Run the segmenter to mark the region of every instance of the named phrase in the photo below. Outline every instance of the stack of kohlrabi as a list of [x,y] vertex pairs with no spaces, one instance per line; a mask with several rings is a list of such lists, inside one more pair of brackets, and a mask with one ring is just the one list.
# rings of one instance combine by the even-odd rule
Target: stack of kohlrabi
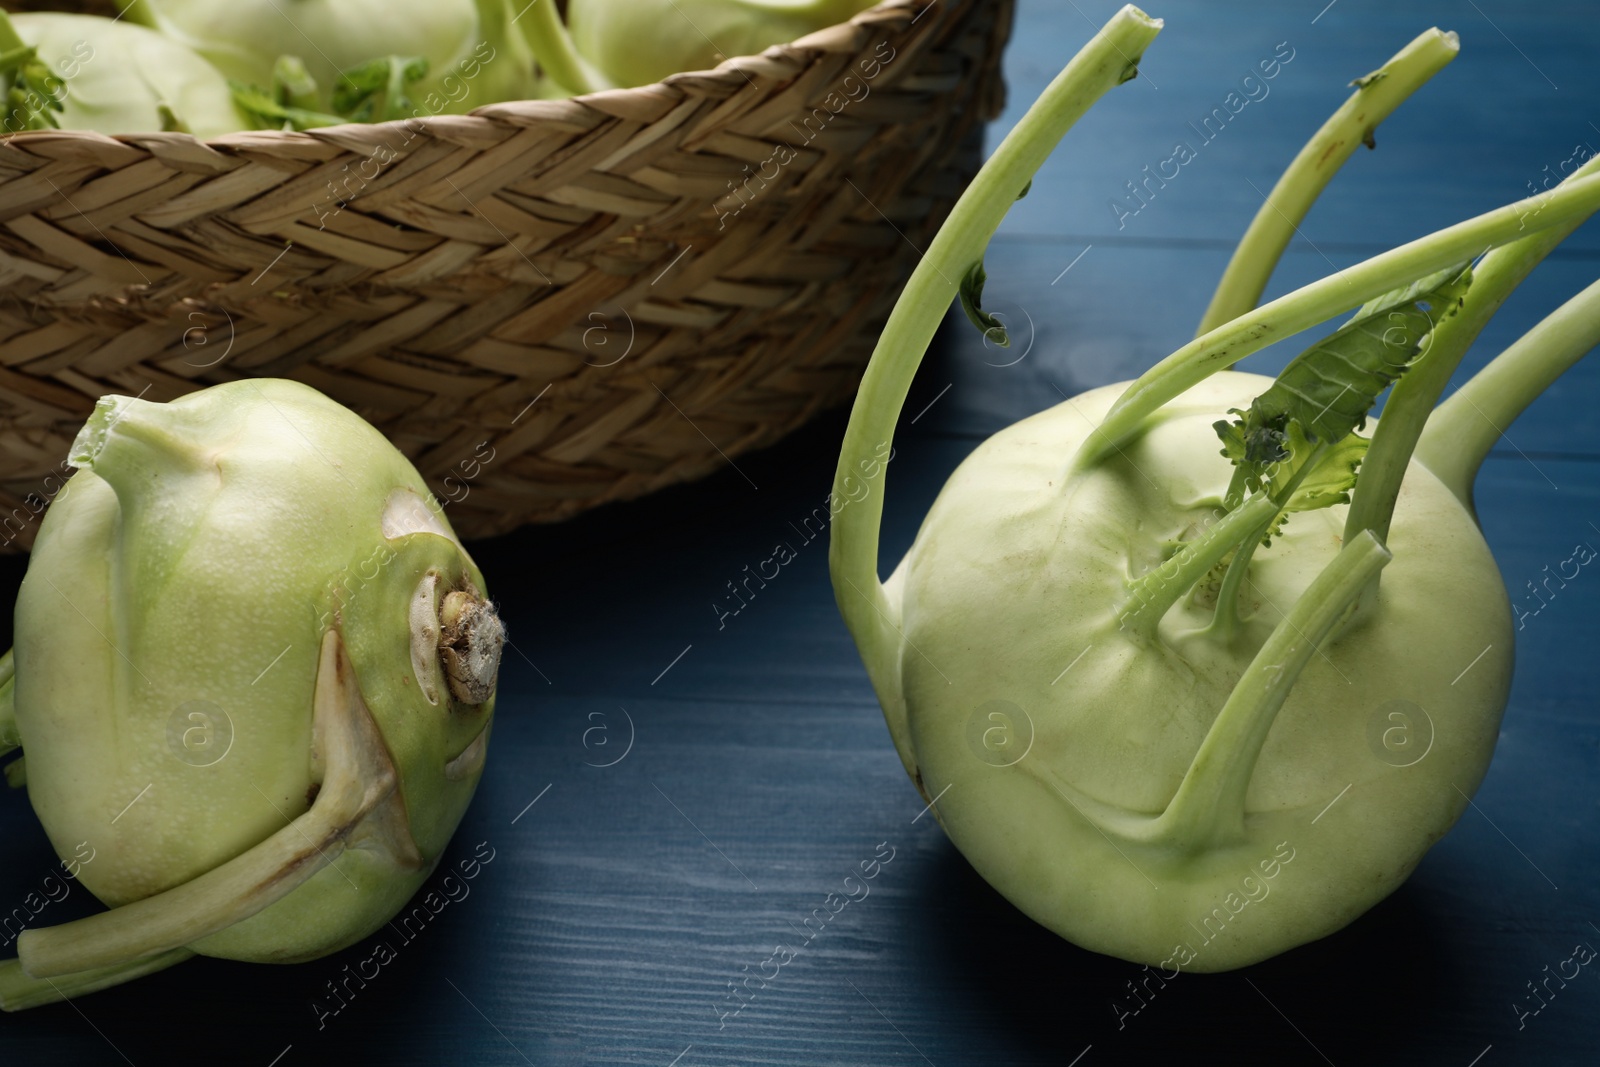
[[[982,309],[982,259],[991,236],[1062,136],[1099,96],[1128,79],[1162,24],[1128,6],[1075,58],[1006,138],[949,216],[902,295],[870,361],[845,438],[834,489],[854,502],[834,519],[830,560],[837,602],[861,653],[903,764],[949,836],[982,876],[1032,918],[1080,946],[1174,972],[1235,969],[1340,929],[1394,890],[1461,814],[1489,766],[1511,682],[1513,630],[1506,589],[1478,526],[1471,490],[1477,470],[1504,427],[1600,340],[1600,282],[1582,290],[1439,405],[1439,399],[1469,346],[1511,291],[1600,204],[1600,157],[1551,190],[1421,238],[1256,307],[1283,246],[1334,169],[1404,97],[1456,54],[1456,36],[1431,30],[1366,78],[1283,175],[1232,260],[1197,336],[1135,381],[1097,388],[1027,418],[986,441],[952,474],[898,568],[881,584],[877,570],[885,468],[879,461],[935,327],[956,298],[993,340],[1004,341],[1003,323]],[[1274,379],[1231,369],[1256,350],[1309,330],[1322,333]],[[1368,415],[1387,390],[1381,423]]]
[[252,128],[305,128],[463,112],[488,103],[533,96],[539,80],[529,42],[514,25],[510,0],[433,0],[408,5],[404,14],[377,0],[135,0],[119,18],[47,12],[0,16],[0,74],[7,97],[6,132],[55,128],[94,130],[105,133],[186,132],[205,138]]
[[563,96],[647,84],[679,71],[707,68],[729,56],[751,53],[847,19],[876,0],[569,0],[567,25],[551,0],[134,0],[123,0],[123,19],[61,13],[0,14],[0,89],[6,94],[6,133],[55,128],[94,130],[104,133],[185,132],[207,138],[250,128],[301,130],[344,123],[408,119],[469,110],[500,101]]

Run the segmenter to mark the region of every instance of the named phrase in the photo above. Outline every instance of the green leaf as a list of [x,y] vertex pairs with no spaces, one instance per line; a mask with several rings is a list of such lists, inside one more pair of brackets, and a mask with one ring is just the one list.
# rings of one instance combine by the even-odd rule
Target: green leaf
[[1447,299],[1453,297],[1459,299],[1470,284],[1470,262],[1464,262],[1425,276],[1410,284],[1381,295],[1365,303],[1344,325],[1348,326],[1394,308],[1435,297]]
[[1293,359],[1270,388],[1253,401],[1248,411],[1231,410],[1238,420],[1214,424],[1227,456],[1237,467],[1233,490],[1286,484],[1281,469],[1275,478],[1269,468],[1302,463],[1311,445],[1342,445],[1362,425],[1382,392],[1425,355],[1424,343],[1438,320],[1456,313],[1471,282],[1471,267],[1458,267],[1432,275],[1367,303],[1349,322]]
[[987,276],[982,259],[974,263],[962,280],[960,287],[960,298],[962,307],[970,322],[980,330],[986,339],[993,340],[1001,347],[1009,347],[1010,342],[1004,323],[998,318],[982,309],[982,298]]
[[230,82],[235,103],[241,111],[257,121],[259,128],[304,130],[345,124],[349,119],[343,117],[305,109],[285,106],[276,101],[270,92],[257,87],[237,82]]
[[52,112],[63,111],[65,82],[54,74],[49,65],[40,60],[35,48],[27,46],[17,34],[7,14],[0,10],[0,78],[0,91],[6,103],[5,132],[58,128],[59,124]]
[[265,128],[311,129],[355,122],[378,122],[409,117],[417,109],[407,93],[407,86],[425,77],[430,67],[426,58],[388,55],[342,71],[331,93],[331,111],[325,113],[315,106],[318,99],[317,85],[298,56],[284,55],[275,64],[271,90],[239,83],[231,83],[236,104]]
[[1266,467],[1252,489],[1264,489],[1279,505],[1279,512],[1261,537],[1264,546],[1280,533],[1290,514],[1317,510],[1350,501],[1350,493],[1355,486],[1360,465],[1365,457],[1369,441],[1353,433],[1335,445],[1319,444],[1309,439],[1297,422],[1289,422],[1282,438],[1283,458]]
[[[1243,419],[1236,421],[1220,420],[1214,423],[1213,427],[1224,447],[1220,454],[1227,458],[1237,467],[1245,461],[1247,449],[1244,434]],[[1229,414],[1237,414],[1243,417],[1245,413],[1239,409],[1229,409]]]
[[342,72],[332,92],[332,110],[350,121],[368,122],[385,121],[409,116],[416,108],[406,93],[406,86],[426,76],[430,65],[425,58],[390,55],[366,62]]
[[[38,58],[36,49],[29,47],[17,47],[0,54],[0,86],[4,87],[6,110],[5,129],[9,132],[60,128],[54,113],[63,111],[65,82],[53,73],[49,66]],[[10,29],[9,20],[5,28]]]
[[317,83],[302,60],[295,55],[282,55],[275,61],[272,83],[272,97],[281,106],[308,110],[315,109],[319,104]]
[[162,101],[157,104],[159,118],[162,132],[191,133],[187,126],[171,107],[166,102]]
[[[1371,441],[1353,433],[1337,444],[1323,450],[1320,458],[1295,486],[1283,506],[1285,512],[1311,511],[1350,501],[1350,493],[1356,483],[1357,473]],[[1298,424],[1290,424],[1291,452],[1311,454],[1313,447],[1300,436]]]

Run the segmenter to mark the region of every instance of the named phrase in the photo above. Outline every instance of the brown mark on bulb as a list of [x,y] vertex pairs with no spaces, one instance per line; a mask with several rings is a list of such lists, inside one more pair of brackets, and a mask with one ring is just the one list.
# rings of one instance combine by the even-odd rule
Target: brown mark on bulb
[[443,599],[440,609],[440,660],[451,694],[462,703],[475,705],[484,703],[493,695],[505,638],[504,627],[491,603],[477,596],[475,592],[458,590],[448,593]]

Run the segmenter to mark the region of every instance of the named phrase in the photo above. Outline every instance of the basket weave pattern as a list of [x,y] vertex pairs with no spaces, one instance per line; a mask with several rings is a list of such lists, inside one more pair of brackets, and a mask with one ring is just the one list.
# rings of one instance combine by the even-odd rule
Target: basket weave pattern
[[843,24],[708,72],[676,75],[661,84],[568,100],[497,103],[465,116],[430,114],[404,123],[236,134],[206,143],[178,134],[22,133],[0,145],[0,546],[28,547],[71,440],[97,397],[114,391],[165,401],[206,385],[247,376],[289,376],[314,386],[367,417],[416,462],[464,536],[485,536],[707,474],[849,397],[903,281],[979,163],[982,126],[1004,103],[999,58],[1010,30],[1013,0],[892,0]]

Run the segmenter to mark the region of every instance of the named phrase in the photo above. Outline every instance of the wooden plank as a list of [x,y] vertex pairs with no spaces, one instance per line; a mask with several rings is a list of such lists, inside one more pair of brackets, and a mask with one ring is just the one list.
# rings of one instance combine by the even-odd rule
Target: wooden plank
[[[1592,576],[1569,581],[1517,635],[1517,669],[1499,748],[1475,804],[1395,895],[1340,933],[1239,973],[1175,978],[1119,1019],[1141,968],[1076,948],[1039,928],[971,872],[906,779],[828,583],[825,502],[844,421],[835,413],[772,449],[722,462],[708,481],[471,546],[509,625],[492,751],[479,792],[428,886],[455,898],[406,934],[383,928],[328,959],[277,968],[203,959],[74,1004],[20,1014],[0,1026],[5,1063],[164,1062],[204,1047],[279,1067],[348,1063],[840,1067],[1054,1067],[1170,1063],[1477,1066],[1593,1063],[1595,987],[1586,967],[1521,1026],[1511,1007],[1583,942],[1600,947],[1600,747]],[[1600,23],[1577,1],[1275,5],[1174,0],[1151,13],[1168,19],[1140,74],[1082,120],[989,248],[987,305],[1033,327],[1003,358],[953,314],[914,385],[896,447],[882,539],[885,570],[901,557],[950,472],[989,434],[1072,393],[1135,375],[1189,336],[1237,234],[1282,164],[1361,75],[1429,24],[1463,32],[1463,56],[1378,132],[1379,151],[1353,159],[1272,282],[1276,294],[1378,249],[1515,196],[1584,140],[1600,88]],[[1600,532],[1600,364],[1589,360],[1512,427],[1477,487],[1485,535],[1513,595]],[[1106,203],[1282,40],[1297,51],[1270,87],[1120,231]],[[1115,5],[1023,0],[1008,64],[1011,103],[991,145]],[[508,500],[499,472],[547,472],[537,491],[555,500],[573,491],[539,452],[563,432],[534,385],[489,424],[505,446],[443,511]],[[1596,274],[1594,225],[1530,278],[1468,359],[1474,367]],[[0,803],[0,918],[37,891],[59,861],[23,797]],[[733,1014],[728,985],[748,980],[881,842],[896,850],[873,884]],[[726,447],[723,425],[660,402],[642,344],[584,387],[640,381],[660,410],[652,433]],[[478,346],[484,368],[510,373],[525,358],[559,376],[572,357],[531,344],[543,315],[535,304],[520,323]],[[431,403],[417,383],[370,383],[349,399],[389,409]],[[649,485],[660,460],[617,439],[594,453]],[[36,925],[99,909],[76,884]],[[750,579],[781,543],[794,554],[764,586]],[[811,270],[824,282],[849,241],[816,250]],[[15,593],[25,560],[0,556],[4,591]],[[182,1005],[182,1031],[152,1025]],[[1259,357],[1266,370],[1289,358],[1287,346]],[[589,307],[615,298],[597,279]],[[457,425],[440,439],[481,441]]]

